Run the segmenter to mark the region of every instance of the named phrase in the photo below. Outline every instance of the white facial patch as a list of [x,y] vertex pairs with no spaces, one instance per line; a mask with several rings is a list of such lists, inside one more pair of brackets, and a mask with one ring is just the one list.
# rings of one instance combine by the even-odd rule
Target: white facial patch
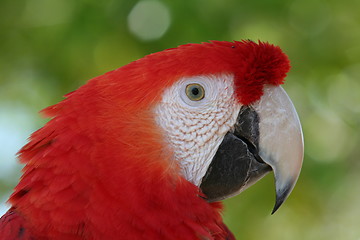
[[[201,180],[205,174],[217,150],[225,135],[235,124],[241,106],[236,100],[234,89],[233,75],[227,74],[220,74],[218,75],[195,76],[181,79],[169,88],[165,90],[161,102],[156,106],[155,111],[158,123],[163,130],[172,150],[174,154],[174,158],[178,163],[182,171],[184,177],[189,181],[198,186],[201,184]],[[187,95],[186,88],[190,84],[200,84],[204,90],[205,94],[202,99],[197,101],[193,100]]]

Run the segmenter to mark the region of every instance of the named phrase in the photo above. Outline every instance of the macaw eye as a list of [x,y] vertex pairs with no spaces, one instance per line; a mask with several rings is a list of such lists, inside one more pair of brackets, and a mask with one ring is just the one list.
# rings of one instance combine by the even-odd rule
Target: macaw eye
[[186,90],[185,91],[188,98],[193,101],[199,101],[205,97],[205,91],[203,87],[199,84],[195,83],[193,83],[186,86]]

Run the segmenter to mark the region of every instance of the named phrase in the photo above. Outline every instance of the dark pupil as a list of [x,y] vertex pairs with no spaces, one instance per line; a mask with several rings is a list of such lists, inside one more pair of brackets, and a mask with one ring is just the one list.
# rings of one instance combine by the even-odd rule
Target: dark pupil
[[195,96],[199,94],[199,89],[195,87],[193,89],[192,87],[191,93]]

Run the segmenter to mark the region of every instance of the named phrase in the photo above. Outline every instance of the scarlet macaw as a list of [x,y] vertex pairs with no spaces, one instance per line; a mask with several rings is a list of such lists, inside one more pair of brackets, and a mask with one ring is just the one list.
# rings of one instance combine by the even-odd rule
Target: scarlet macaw
[[62,101],[41,111],[52,119],[42,128],[32,134],[29,143],[19,151],[20,161],[25,165],[21,179],[9,200],[12,208],[0,219],[0,240],[38,240],[161,239],[236,239],[222,222],[220,200],[236,195],[257,181],[270,171],[274,171],[276,182],[276,203],[273,211],[277,210],[293,189],[300,172],[303,156],[303,144],[301,127],[296,111],[284,90],[280,87],[290,67],[288,57],[277,47],[264,42],[241,41],[227,42],[213,41],[209,43],[185,45],[149,55],[120,68],[95,78],[69,95]]

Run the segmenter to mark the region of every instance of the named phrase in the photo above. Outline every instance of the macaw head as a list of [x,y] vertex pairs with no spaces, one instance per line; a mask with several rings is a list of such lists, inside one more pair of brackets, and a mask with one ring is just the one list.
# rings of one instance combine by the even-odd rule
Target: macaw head
[[[261,42],[257,44],[251,41],[241,42],[215,42],[198,45],[186,45],[174,50],[163,53],[164,58],[168,58],[168,70],[179,74],[166,79],[170,82],[160,93],[159,102],[153,105],[156,121],[161,130],[172,153],[173,159],[180,167],[181,175],[201,189],[206,200],[211,202],[221,200],[238,194],[256,182],[272,170],[275,176],[276,192],[276,201],[273,213],[277,210],[291,192],[299,176],[303,158],[303,139],[301,127],[295,108],[285,91],[280,87],[290,67],[288,59],[278,47]],[[158,65],[163,64],[160,60]]]
[[[276,202],[273,212],[277,210],[291,192],[299,176],[303,158],[303,140],[301,126],[292,102],[280,86],[290,68],[289,61],[280,48],[266,43],[247,41],[223,42],[213,41],[209,43],[185,45],[149,55],[120,68],[95,78],[77,90],[67,95],[65,100],[44,110],[45,115],[53,117],[45,126],[33,134],[29,142],[20,152],[20,160],[26,164],[22,178],[10,200],[14,208],[33,223],[29,228],[38,230],[38,236],[51,237],[50,230],[55,228],[58,234],[85,234],[92,236],[115,238],[119,235],[115,229],[122,233],[125,239],[134,239],[140,237],[145,225],[152,229],[155,239],[166,234],[173,237],[176,228],[179,236],[190,229],[194,236],[210,236],[217,228],[220,217],[217,205],[212,203],[238,194],[273,170],[275,176]],[[159,229],[160,224],[168,226],[169,230]],[[141,229],[130,233],[129,228]]]

